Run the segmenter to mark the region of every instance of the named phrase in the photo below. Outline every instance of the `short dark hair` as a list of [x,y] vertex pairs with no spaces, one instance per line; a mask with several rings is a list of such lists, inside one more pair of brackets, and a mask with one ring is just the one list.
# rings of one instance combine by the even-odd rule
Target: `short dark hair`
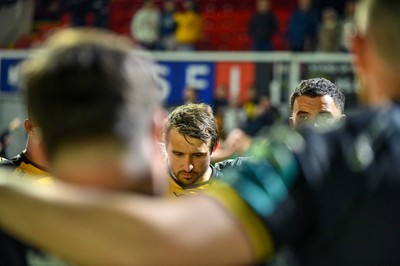
[[163,94],[155,75],[153,63],[141,55],[132,51],[133,45],[125,39],[109,32],[92,29],[69,29],[56,34],[45,43],[43,51],[24,62],[22,66],[22,82],[30,115],[41,129],[46,152],[50,160],[57,150],[63,145],[72,145],[78,141],[102,139],[110,139],[125,145],[139,145],[143,135],[148,134],[151,118],[155,110],[161,103]]
[[174,127],[181,135],[199,139],[206,142],[210,142],[210,151],[212,152],[216,148],[218,141],[218,127],[217,122],[212,109],[209,105],[202,103],[189,103],[191,104],[182,105],[174,108],[168,117],[164,127],[164,136],[165,144],[168,145],[170,131]]
[[328,80],[324,78],[311,78],[313,79],[302,80],[299,84],[295,89],[290,98],[290,108],[292,111],[295,99],[300,96],[305,96],[314,98],[315,97],[319,97],[323,96],[328,95],[332,97],[335,103],[342,113],[344,112],[345,99],[345,95],[343,93],[335,84]]

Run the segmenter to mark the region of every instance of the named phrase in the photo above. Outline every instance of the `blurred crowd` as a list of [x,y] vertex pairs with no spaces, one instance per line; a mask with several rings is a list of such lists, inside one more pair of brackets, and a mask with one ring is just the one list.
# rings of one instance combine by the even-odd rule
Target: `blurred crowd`
[[[298,52],[303,51],[345,52],[349,51],[349,38],[352,32],[354,8],[354,0],[337,1],[331,6],[328,1],[308,0],[288,0],[282,1],[270,0],[234,1],[223,1],[181,0],[148,0],[136,1],[114,0],[2,0],[0,4],[0,23],[5,26],[0,28],[0,48],[23,49],[37,46],[51,33],[60,28],[69,27],[90,26],[107,29],[128,36],[147,49],[152,50],[186,51],[201,50],[249,50],[262,51],[285,50]],[[235,5],[236,1],[242,5]]]

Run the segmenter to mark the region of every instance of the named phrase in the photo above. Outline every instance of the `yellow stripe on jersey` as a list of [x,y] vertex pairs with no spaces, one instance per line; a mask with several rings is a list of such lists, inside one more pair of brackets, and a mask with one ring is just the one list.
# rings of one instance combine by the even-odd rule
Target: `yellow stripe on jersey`
[[167,194],[168,197],[184,197],[188,195],[198,194],[199,192],[209,188],[210,187],[210,183],[209,182],[205,182],[199,185],[200,186],[196,186],[185,188],[183,188],[178,184],[170,177],[168,177],[169,181],[169,188]]
[[29,174],[30,177],[35,178],[35,180],[43,184],[49,184],[51,183],[53,179],[47,172],[30,162],[25,155],[21,154],[19,158],[18,159],[17,167],[12,171],[12,176],[17,178],[25,176],[25,174]]
[[13,171],[13,175],[18,176],[22,176],[26,173],[40,177],[47,177],[49,176],[48,173],[43,170],[38,168],[31,164],[23,162],[21,162],[21,164]]
[[215,182],[205,193],[207,194],[223,205],[239,222],[243,227],[254,249],[255,255],[258,262],[262,262],[273,255],[274,249],[273,240],[268,230],[253,210],[246,204],[235,190],[226,184],[221,182]]

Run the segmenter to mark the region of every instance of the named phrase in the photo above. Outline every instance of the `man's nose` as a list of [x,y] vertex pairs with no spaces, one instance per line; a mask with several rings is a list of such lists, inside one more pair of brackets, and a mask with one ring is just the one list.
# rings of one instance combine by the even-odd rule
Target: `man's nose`
[[194,167],[190,159],[191,158],[186,158],[184,164],[184,171],[189,172],[191,172],[192,171]]

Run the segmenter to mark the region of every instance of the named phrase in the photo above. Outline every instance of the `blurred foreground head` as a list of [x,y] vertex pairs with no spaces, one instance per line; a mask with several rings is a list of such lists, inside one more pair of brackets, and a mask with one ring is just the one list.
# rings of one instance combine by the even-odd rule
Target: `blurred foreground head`
[[57,33],[46,41],[40,52],[22,64],[22,81],[25,91],[29,112],[40,128],[46,153],[51,166],[51,172],[59,178],[83,184],[114,188],[126,188],[136,181],[138,176],[148,174],[150,161],[153,156],[155,139],[162,133],[161,121],[158,129],[156,118],[159,113],[164,94],[156,76],[155,67],[151,60],[138,50],[134,50],[131,42],[124,38],[111,33],[92,29],[68,29]]
[[396,0],[361,0],[357,2],[356,11],[356,27],[354,30],[354,36],[352,40],[353,48],[353,52],[355,56],[355,68],[360,84],[360,92],[361,100],[370,105],[380,105],[388,101],[400,99],[400,90],[399,86],[400,82],[400,31],[397,29],[400,24],[400,1]]

